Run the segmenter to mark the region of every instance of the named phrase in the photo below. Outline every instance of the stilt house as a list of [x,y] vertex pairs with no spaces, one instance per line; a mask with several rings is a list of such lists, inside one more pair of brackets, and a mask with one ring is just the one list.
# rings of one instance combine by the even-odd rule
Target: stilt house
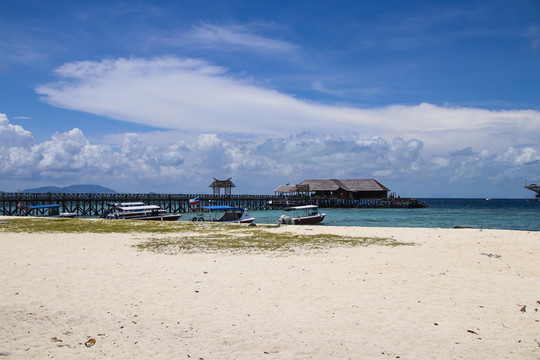
[[344,199],[383,199],[388,197],[389,189],[374,179],[313,179],[311,180],[305,180],[296,185],[282,185],[274,190],[275,193],[286,195],[292,195],[309,194],[320,197]]

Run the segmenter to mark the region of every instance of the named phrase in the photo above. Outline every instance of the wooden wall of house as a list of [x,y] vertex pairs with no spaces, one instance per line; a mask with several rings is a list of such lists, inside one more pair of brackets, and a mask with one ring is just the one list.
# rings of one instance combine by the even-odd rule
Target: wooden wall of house
[[387,198],[387,191],[372,191],[354,192],[350,192],[341,189],[335,192],[325,191],[315,191],[315,197],[332,198],[342,199],[361,200],[379,200]]
[[387,191],[366,191],[364,192],[358,192],[353,194],[353,199],[383,199],[387,198]]

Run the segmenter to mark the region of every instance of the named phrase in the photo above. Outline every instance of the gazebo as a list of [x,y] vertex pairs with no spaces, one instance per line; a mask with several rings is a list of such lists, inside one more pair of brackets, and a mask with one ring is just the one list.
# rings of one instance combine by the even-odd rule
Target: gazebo
[[208,186],[213,188],[213,195],[221,195],[221,190],[223,187],[224,191],[224,195],[231,195],[231,191],[232,187],[235,187],[234,183],[231,181],[231,177],[225,180],[219,180],[215,178],[214,177],[214,181]]

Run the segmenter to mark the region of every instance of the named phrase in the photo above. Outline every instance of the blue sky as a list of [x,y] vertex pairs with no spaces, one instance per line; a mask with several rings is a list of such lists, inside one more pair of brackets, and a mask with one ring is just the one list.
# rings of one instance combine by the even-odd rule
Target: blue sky
[[534,194],[523,188],[526,182],[540,182],[540,3],[536,1],[289,1],[258,2],[238,1],[88,1],[0,1],[0,190],[7,191],[47,185],[98,184],[123,192],[208,193],[212,177],[234,179],[236,193],[270,194],[278,185],[314,178],[375,178],[401,196],[428,197],[530,197]]

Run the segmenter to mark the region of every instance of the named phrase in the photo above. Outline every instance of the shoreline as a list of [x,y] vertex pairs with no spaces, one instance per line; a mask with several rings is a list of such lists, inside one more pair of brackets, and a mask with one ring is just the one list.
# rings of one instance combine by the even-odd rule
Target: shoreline
[[[138,250],[132,246],[153,237],[146,233],[18,233],[0,232],[0,281],[3,290],[0,296],[0,354],[7,359],[41,359],[46,357],[92,359],[100,358],[291,359],[361,358],[372,359],[406,358],[469,359],[538,359],[540,355],[540,233],[532,231],[473,229],[283,226],[263,230],[274,232],[386,237],[415,245],[324,248],[316,252],[245,254],[223,252],[168,255]],[[96,342],[89,347],[85,345],[91,338]]]
[[[349,225],[328,225],[324,223],[312,225],[278,225],[274,222],[270,222],[260,223],[254,222],[254,226],[269,227],[281,227],[285,226],[301,228],[302,227],[310,227],[324,229],[328,229],[328,231],[322,231],[322,233],[335,231],[331,229],[351,228],[356,229],[398,229],[439,230],[455,230],[504,231],[510,231],[540,233],[540,230],[532,229],[506,228],[500,228],[480,227],[457,225],[446,227],[436,226],[432,227],[412,226],[371,226]],[[54,220],[62,219],[69,220],[69,218],[52,217],[44,216],[8,216],[0,215],[0,221],[13,219],[17,220],[31,219]],[[74,219],[87,221],[104,220],[104,219],[97,217],[86,217],[78,216]],[[177,223],[193,223],[192,221],[186,220],[176,220],[178,221],[166,222],[172,224]],[[226,223],[207,222],[207,224],[224,224]],[[108,221],[119,221],[117,220],[105,220]]]

